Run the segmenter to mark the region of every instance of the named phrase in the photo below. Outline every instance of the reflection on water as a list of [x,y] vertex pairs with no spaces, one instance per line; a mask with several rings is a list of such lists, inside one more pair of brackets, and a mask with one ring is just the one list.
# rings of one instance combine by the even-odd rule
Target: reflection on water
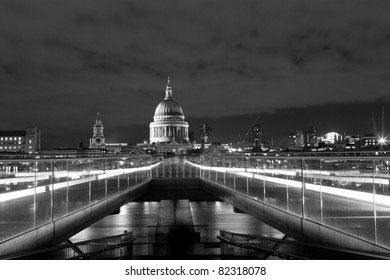
[[[107,216],[71,238],[72,243],[90,239],[119,234],[123,233],[125,230],[133,232],[137,243],[154,241],[154,233],[158,218],[160,202],[131,202],[121,207],[120,214]],[[233,212],[233,207],[223,202],[214,202],[191,202],[190,204],[194,225],[207,226],[208,241],[219,241],[216,237],[220,229],[246,234],[252,234],[278,238],[282,238],[284,234],[246,214]]]
[[216,237],[219,233],[219,229],[222,229],[238,233],[259,235],[264,236],[278,238],[282,238],[284,234],[262,222],[244,213],[234,213],[232,206],[223,202],[214,201],[212,202],[191,202],[191,207],[193,219],[195,225],[208,225],[208,231],[209,241],[219,241]]

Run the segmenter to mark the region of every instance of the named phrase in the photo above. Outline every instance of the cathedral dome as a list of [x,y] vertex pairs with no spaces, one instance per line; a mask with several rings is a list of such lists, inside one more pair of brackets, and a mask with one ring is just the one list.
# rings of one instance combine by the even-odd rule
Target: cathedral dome
[[158,104],[155,111],[154,117],[171,116],[184,116],[181,106],[172,99],[166,99]]

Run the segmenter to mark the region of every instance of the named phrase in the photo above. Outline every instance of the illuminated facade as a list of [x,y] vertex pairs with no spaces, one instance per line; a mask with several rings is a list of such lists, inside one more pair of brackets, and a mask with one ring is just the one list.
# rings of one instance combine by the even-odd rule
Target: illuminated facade
[[334,144],[340,140],[341,140],[341,135],[339,133],[335,132],[330,132],[326,134],[325,135],[322,140],[323,142],[324,140],[325,144],[328,144],[332,145]]
[[26,130],[20,131],[0,131],[0,152],[10,153],[27,153],[31,154],[35,152],[40,149],[40,130],[36,128],[27,128]]
[[361,148],[371,148],[376,147],[380,145],[380,137],[376,135],[372,134],[373,135],[369,134],[362,136],[359,141],[360,147]]
[[150,143],[166,143],[166,144],[174,142],[183,144],[184,143],[188,143],[189,139],[189,134],[188,130],[189,126],[187,122],[185,122],[185,117],[182,109],[178,103],[173,100],[172,90],[169,77],[168,80],[165,92],[165,99],[158,104],[155,111],[154,118],[153,116],[154,121],[150,123],[149,127],[150,129]]

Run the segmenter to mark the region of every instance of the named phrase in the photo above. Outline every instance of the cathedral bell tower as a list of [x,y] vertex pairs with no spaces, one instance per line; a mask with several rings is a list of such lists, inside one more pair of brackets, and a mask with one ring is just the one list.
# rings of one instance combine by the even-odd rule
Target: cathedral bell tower
[[100,116],[98,111],[95,123],[93,127],[93,136],[90,140],[90,144],[89,148],[94,148],[103,149],[106,147],[105,140],[103,132],[104,127],[101,121]]

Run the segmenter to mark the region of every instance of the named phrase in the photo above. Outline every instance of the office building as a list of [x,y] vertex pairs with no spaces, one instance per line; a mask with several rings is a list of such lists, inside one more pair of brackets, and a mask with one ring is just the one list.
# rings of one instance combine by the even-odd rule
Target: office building
[[27,128],[26,130],[14,131],[0,131],[0,152],[7,153],[24,153],[31,154],[36,152],[36,150],[40,149],[40,130],[37,128]]

